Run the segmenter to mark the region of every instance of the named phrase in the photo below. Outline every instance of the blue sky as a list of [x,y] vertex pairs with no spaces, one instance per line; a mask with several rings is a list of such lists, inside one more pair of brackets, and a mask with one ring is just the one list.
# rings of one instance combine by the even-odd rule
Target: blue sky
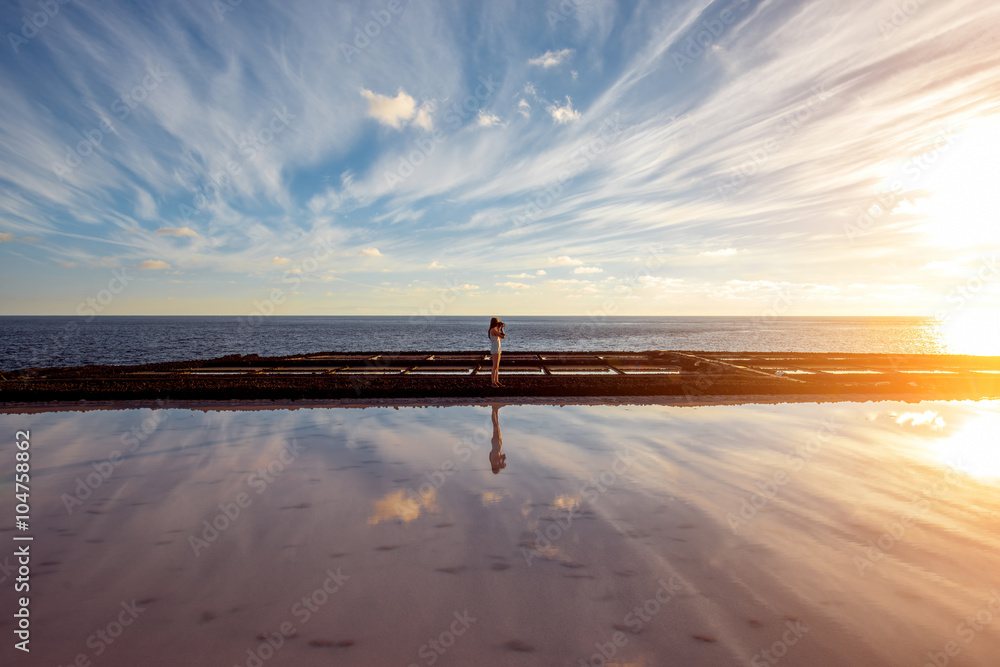
[[1000,51],[996,48],[1000,11],[994,0],[882,1],[573,2],[285,2],[34,2],[2,3],[3,55],[0,61],[0,314],[493,314],[944,315],[1000,308],[996,179],[1000,172]]

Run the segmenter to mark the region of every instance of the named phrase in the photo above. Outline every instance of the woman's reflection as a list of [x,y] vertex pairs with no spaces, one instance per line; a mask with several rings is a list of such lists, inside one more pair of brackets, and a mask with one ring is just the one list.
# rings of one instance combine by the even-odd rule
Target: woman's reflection
[[498,413],[501,406],[497,404],[492,404],[492,421],[493,427],[492,444],[492,448],[489,455],[492,471],[494,474],[498,474],[500,470],[506,468],[506,454],[502,454],[502,439],[500,430]]

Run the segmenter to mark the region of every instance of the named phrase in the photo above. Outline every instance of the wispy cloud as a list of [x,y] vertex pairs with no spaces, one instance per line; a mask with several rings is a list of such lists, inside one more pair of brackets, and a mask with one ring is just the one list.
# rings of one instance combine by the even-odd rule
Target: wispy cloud
[[[579,314],[615,294],[613,276],[630,282],[621,312],[760,312],[759,301],[782,289],[800,290],[799,308],[819,311],[933,314],[967,271],[975,272],[997,239],[978,211],[996,210],[977,174],[994,173],[989,150],[1000,66],[981,26],[1000,24],[1000,6],[991,0],[923,3],[896,26],[896,0],[778,4],[748,1],[699,49],[715,6],[697,2],[586,5],[553,32],[524,30],[527,0],[508,5],[471,1],[456,22],[426,3],[409,3],[348,59],[340,45],[353,45],[372,9],[312,0],[290,3],[264,0],[234,8],[220,23],[205,4],[137,1],[96,6],[70,3],[14,57],[0,62],[0,220],[0,261],[27,286],[0,292],[5,311],[64,312],[66,303],[42,289],[53,266],[78,288],[99,291],[101,269],[163,262],[204,288],[186,305],[200,313],[233,312],[251,289],[267,294],[275,275],[317,262],[317,274],[352,286],[328,298],[304,292],[285,312],[327,311],[406,313],[432,281],[492,286],[498,275],[533,285],[530,309]],[[544,266],[557,278],[594,276],[600,282],[568,286],[519,276]],[[491,308],[487,291],[466,290],[462,309]],[[116,308],[149,311],[131,290],[117,297]],[[143,279],[161,288],[171,272],[150,270]],[[1000,296],[983,289],[976,304],[1000,306]],[[387,241],[392,261],[377,261]]]
[[155,231],[156,235],[164,236],[197,237],[198,233],[188,227],[183,227],[179,228],[160,228]]
[[574,53],[573,49],[566,49],[555,51],[548,51],[537,57],[533,58],[528,61],[529,65],[542,67],[547,69],[558,66],[568,61]]
[[554,258],[549,256],[548,263],[551,266],[579,266],[584,263],[582,260],[576,259],[566,255],[562,255]]
[[161,260],[146,260],[137,265],[137,268],[151,270],[159,270],[171,268],[170,264]]

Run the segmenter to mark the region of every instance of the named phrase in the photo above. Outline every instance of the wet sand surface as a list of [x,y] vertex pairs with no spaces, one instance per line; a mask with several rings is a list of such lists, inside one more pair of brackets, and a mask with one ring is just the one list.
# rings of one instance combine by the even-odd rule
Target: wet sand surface
[[[3,584],[3,664],[70,665],[81,655],[93,665],[732,665],[765,664],[812,665],[994,665],[1000,652],[1000,473],[998,401],[882,402],[680,406],[646,405],[504,405],[495,412],[488,406],[329,408],[241,411],[146,409],[0,414],[3,431],[30,430],[32,460],[31,575],[32,650],[28,661],[11,647],[13,592]],[[15,531],[7,514],[0,537],[8,546]],[[0,454],[12,461],[15,448],[6,436]],[[494,475],[490,467],[501,452],[507,466]]]

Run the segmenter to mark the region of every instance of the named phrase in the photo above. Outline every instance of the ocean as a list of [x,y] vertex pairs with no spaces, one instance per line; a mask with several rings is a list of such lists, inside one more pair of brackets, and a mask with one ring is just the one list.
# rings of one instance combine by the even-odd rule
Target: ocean
[[[0,316],[0,369],[97,364],[122,365],[179,360],[204,359],[233,354],[276,356],[324,351],[446,351],[488,349],[488,318],[465,316],[437,317],[274,316],[249,322],[244,318],[221,316],[130,316],[80,317]],[[933,319],[897,317],[798,317],[767,319],[744,317],[505,317],[507,337],[503,349],[513,351],[637,351],[652,350],[877,353],[957,353]]]

